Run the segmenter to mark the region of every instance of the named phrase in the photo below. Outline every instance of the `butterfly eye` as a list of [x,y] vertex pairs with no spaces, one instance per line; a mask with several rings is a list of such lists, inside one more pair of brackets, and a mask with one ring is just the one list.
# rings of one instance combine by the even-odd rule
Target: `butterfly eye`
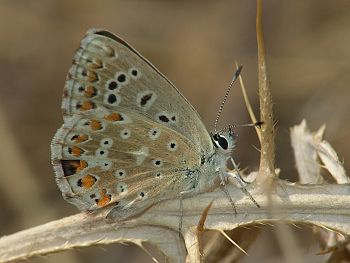
[[216,144],[216,146],[220,146],[220,148],[224,149],[222,150],[227,150],[228,148],[228,143],[227,139],[223,136],[218,135],[220,134],[214,134],[213,137],[213,139]]

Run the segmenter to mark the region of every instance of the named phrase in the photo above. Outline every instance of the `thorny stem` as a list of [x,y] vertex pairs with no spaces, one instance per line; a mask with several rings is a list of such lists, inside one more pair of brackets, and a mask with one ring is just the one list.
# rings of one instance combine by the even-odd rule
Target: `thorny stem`
[[[107,220],[104,213],[86,215],[81,213],[0,238],[0,262],[7,262],[14,260],[25,259],[37,255],[43,255],[75,248],[119,242],[131,242],[140,246],[147,241],[159,248],[168,258],[170,262],[184,262],[186,251],[183,241],[177,233],[180,212],[178,208],[178,200],[175,199],[158,203],[141,216],[123,224]],[[271,215],[268,210],[266,196],[260,193],[258,188],[249,190],[263,207],[258,209],[245,195],[232,186],[228,189],[232,197],[237,200],[236,205],[239,212],[237,216],[233,216],[231,205],[220,189],[213,192],[207,193],[184,199],[183,236],[187,236],[186,245],[190,243],[194,244],[196,239],[193,235],[197,233],[197,226],[204,211],[213,199],[214,202],[205,222],[204,229],[226,230],[233,229],[238,226],[254,223],[263,223],[281,219],[287,222],[311,223],[329,229],[350,235],[350,190],[348,185],[317,185],[299,186],[280,182],[272,196],[274,207],[278,210],[278,214]],[[187,246],[188,250],[194,249],[199,250],[194,246]]]
[[257,35],[258,57],[258,74],[259,86],[260,108],[260,120],[264,122],[261,128],[261,149],[260,162],[259,175],[257,178],[257,183],[260,184],[266,182],[266,175],[271,175],[271,177],[275,177],[274,167],[275,159],[275,145],[274,140],[275,134],[274,125],[274,121],[272,105],[273,105],[272,98],[271,90],[269,82],[267,75],[267,69],[265,51],[263,31],[262,20],[262,0],[257,0],[256,29]]

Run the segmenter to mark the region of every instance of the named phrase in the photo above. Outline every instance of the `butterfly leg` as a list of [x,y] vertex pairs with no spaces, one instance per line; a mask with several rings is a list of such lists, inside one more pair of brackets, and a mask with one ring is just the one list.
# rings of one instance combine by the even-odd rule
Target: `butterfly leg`
[[236,216],[237,214],[237,210],[233,200],[232,199],[226,187],[224,186],[226,185],[221,185],[221,189],[226,195],[230,203],[235,214]]
[[180,192],[180,218],[179,225],[178,229],[179,233],[180,234],[182,230],[183,220],[184,213],[183,204],[183,199],[185,195],[190,194],[195,191],[191,189],[192,190],[184,191]]
[[188,190],[180,192],[179,199],[180,197],[180,217],[179,226],[178,231],[179,229],[179,234],[180,234],[182,230],[183,220],[184,213],[183,204],[183,200],[185,196],[190,196],[197,192],[197,185],[195,185],[189,190]]
[[246,188],[246,187],[248,183],[245,181],[244,180],[240,174],[238,166],[235,162],[233,158],[231,157],[230,156],[230,161],[231,161],[234,167],[235,171],[233,172],[226,172],[227,176],[231,176],[237,181],[240,186],[240,188],[251,200],[259,209],[260,207],[260,206],[257,202],[252,196]]

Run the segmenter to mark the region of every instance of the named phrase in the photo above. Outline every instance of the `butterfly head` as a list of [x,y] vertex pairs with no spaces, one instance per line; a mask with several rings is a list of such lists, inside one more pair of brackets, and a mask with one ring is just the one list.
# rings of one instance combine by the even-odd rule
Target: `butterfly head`
[[233,127],[229,126],[228,129],[217,131],[211,134],[211,137],[214,145],[217,151],[223,154],[229,154],[235,146],[235,137],[236,137],[232,130],[232,128]]

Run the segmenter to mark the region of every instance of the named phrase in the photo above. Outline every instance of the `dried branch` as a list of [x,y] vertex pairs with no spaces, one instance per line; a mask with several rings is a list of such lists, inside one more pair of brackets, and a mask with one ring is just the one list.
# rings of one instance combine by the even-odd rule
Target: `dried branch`
[[272,105],[273,105],[272,99],[271,88],[269,82],[267,71],[267,66],[266,61],[264,39],[263,35],[262,16],[262,0],[257,0],[256,29],[257,38],[258,56],[258,76],[259,86],[260,108],[260,118],[264,123],[261,129],[261,150],[260,161],[259,174],[257,178],[257,183],[267,184],[269,178],[264,176],[271,176],[271,178],[276,178],[274,165],[275,161],[275,145],[274,140],[275,134],[274,125],[274,121]]
[[230,193],[237,202],[238,215],[234,216],[229,202],[221,190],[203,194],[193,197],[184,200],[184,211],[182,235],[185,237],[185,241],[180,239],[177,231],[180,218],[179,200],[171,200],[162,202],[154,206],[141,216],[122,224],[111,221],[105,218],[105,212],[90,214],[81,213],[13,234],[0,238],[0,262],[8,262],[12,260],[26,259],[32,256],[46,254],[81,247],[119,242],[131,242],[141,246],[145,242],[149,242],[160,249],[170,262],[184,262],[186,254],[186,247],[192,258],[189,262],[200,262],[199,251],[192,254],[193,250],[197,250],[197,225],[204,210],[212,200],[215,200],[205,223],[206,229],[213,229],[230,230],[242,225],[254,224],[277,220],[289,222],[308,223],[349,235],[350,231],[350,189],[348,185],[313,185],[305,186],[289,184],[280,181],[272,197],[274,208],[278,211],[272,218],[267,206],[268,202],[265,195],[260,193],[259,189],[253,186],[248,189],[262,206],[262,208],[256,208],[251,201],[233,186],[228,189]]

